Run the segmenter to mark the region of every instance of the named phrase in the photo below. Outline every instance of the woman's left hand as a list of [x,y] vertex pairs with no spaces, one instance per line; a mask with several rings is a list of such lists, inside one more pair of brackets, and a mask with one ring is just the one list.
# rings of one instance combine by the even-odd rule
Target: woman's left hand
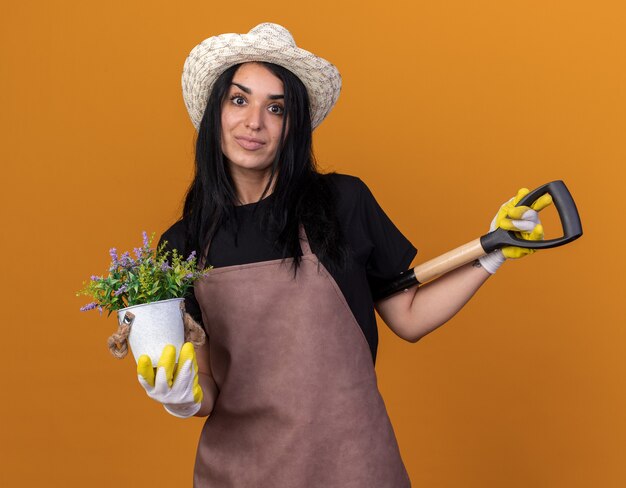
[[[519,237],[528,240],[543,240],[544,232],[539,217],[538,212],[552,203],[552,197],[548,194],[544,194],[529,206],[515,206],[523,197],[529,193],[529,189],[523,188],[518,191],[516,196],[503,204],[493,219],[490,226],[490,232],[500,228],[509,231],[516,231]],[[484,269],[493,274],[506,258],[516,259],[533,253],[535,250],[514,246],[507,246],[480,258],[479,261]]]

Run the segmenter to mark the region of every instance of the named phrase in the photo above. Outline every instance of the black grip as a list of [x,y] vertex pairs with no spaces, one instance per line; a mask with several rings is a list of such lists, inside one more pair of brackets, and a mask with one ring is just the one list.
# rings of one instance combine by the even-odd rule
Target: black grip
[[582,235],[582,226],[575,202],[563,181],[555,180],[540,187],[527,194],[518,202],[517,206],[529,206],[540,197],[547,193],[551,195],[559,216],[563,230],[563,236],[558,238],[545,240],[526,240],[516,236],[515,232],[498,229],[485,235],[480,238],[481,245],[486,253],[502,247],[511,245],[531,249],[543,249],[557,247],[573,241]]
[[420,284],[416,277],[413,269],[411,269],[401,273],[396,277],[391,280],[381,280],[374,283],[372,288],[373,300],[376,301],[389,296],[397,292],[411,287]]

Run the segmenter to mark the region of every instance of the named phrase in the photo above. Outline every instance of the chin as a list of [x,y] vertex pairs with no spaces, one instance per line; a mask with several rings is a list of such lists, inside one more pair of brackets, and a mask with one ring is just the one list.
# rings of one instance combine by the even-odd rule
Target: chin
[[272,162],[262,161],[262,162],[250,160],[240,160],[235,162],[229,161],[229,165],[231,169],[234,169],[260,171],[271,170]]

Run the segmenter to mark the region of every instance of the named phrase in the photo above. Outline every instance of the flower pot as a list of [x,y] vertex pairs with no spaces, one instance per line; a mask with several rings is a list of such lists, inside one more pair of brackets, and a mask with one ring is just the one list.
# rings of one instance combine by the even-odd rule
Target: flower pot
[[158,363],[164,346],[171,344],[176,347],[176,361],[181,348],[184,343],[184,333],[183,312],[180,305],[184,298],[175,298],[148,303],[136,305],[117,310],[119,325],[126,323],[130,325],[130,330],[128,341],[136,363],[141,355],[145,354],[149,356],[154,368]]

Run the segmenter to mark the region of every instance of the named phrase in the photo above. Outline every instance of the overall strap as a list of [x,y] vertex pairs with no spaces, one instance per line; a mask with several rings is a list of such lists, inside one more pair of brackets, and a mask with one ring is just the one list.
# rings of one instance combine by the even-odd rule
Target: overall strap
[[208,253],[211,243],[211,239],[209,239],[209,240],[201,255],[198,260],[198,265],[200,269],[204,269],[205,263],[206,258],[208,257]]
[[313,254],[303,225],[301,222],[299,225],[299,232],[300,244],[303,257],[304,256]]

